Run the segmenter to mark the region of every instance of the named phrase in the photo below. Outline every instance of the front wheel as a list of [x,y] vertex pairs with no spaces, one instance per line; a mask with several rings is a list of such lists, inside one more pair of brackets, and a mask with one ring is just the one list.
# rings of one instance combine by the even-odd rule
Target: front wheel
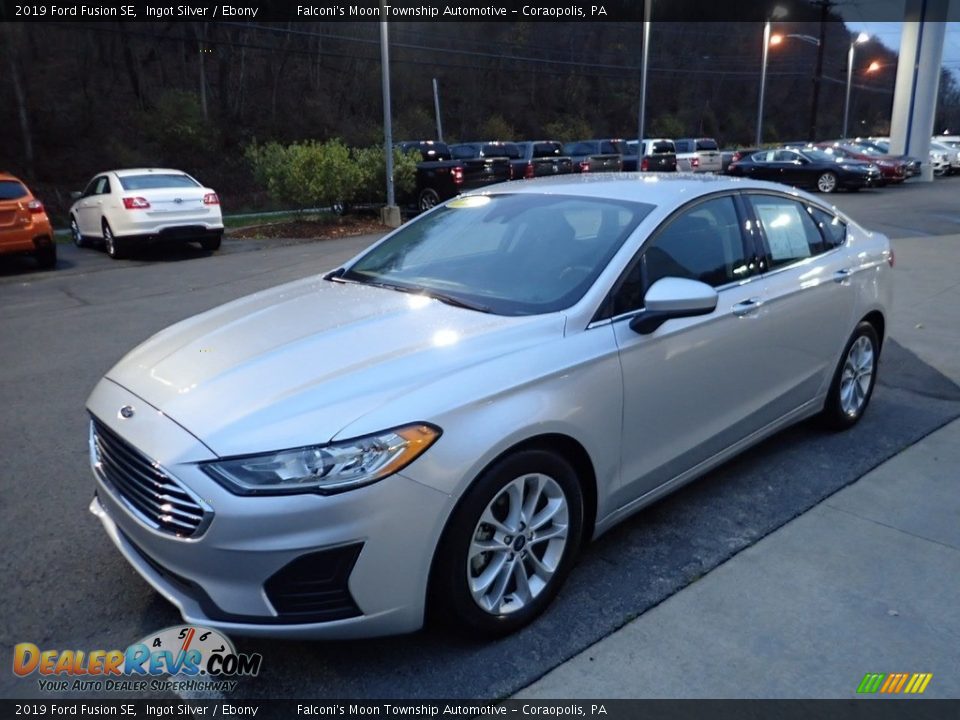
[[438,193],[432,188],[425,188],[420,193],[418,199],[418,209],[422,212],[429,210],[436,206],[440,201]]
[[837,176],[832,172],[827,171],[820,175],[817,180],[817,189],[823,193],[831,193],[835,191],[837,187]]
[[484,472],[467,492],[451,516],[440,543],[432,577],[433,596],[441,615],[474,634],[497,636],[514,632],[540,615],[556,595],[574,563],[580,546],[583,524],[583,496],[575,471],[563,458],[544,450],[525,450],[504,458]]
[[845,430],[856,424],[862,416],[870,401],[875,384],[880,348],[879,338],[875,329],[869,322],[863,321],[858,325],[844,349],[840,363],[835,372],[822,414],[822,419],[829,428],[836,430]]
[[71,217],[70,228],[72,239],[76,247],[81,248],[86,246],[86,240],[80,230],[76,217]]

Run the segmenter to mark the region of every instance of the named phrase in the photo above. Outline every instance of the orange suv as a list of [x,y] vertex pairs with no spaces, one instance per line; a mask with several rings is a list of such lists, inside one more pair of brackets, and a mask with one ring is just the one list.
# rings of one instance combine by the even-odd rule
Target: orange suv
[[53,268],[56,263],[56,247],[53,240],[53,230],[43,205],[19,179],[5,172],[0,172],[0,254],[32,254],[42,268]]

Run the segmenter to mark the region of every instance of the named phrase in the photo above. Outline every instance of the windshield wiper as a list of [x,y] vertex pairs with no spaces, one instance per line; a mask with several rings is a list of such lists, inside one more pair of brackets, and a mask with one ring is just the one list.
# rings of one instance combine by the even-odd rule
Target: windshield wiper
[[375,286],[409,294],[420,295],[434,299],[449,305],[486,313],[492,312],[488,306],[477,303],[458,297],[420,287],[403,285],[380,280],[366,279],[358,279],[354,277],[345,277],[346,273],[338,271],[327,276],[327,279],[337,282]]

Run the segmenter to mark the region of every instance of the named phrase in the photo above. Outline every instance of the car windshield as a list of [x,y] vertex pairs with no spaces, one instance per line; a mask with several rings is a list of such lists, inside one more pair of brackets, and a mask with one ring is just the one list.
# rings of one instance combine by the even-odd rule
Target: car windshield
[[718,150],[718,146],[715,140],[709,139],[703,140],[696,140],[696,150],[701,151],[714,151]]
[[430,296],[452,304],[501,315],[530,315],[558,311],[574,305],[590,287],[632,231],[654,206],[646,203],[530,193],[465,196],[457,198],[401,228],[389,238],[369,251],[335,280],[359,282]]
[[16,200],[27,196],[27,190],[20,182],[12,180],[0,180],[0,200]]
[[856,151],[864,154],[873,155],[884,155],[881,151],[875,147],[867,145],[857,144],[851,146],[851,148]]
[[532,156],[536,158],[545,157],[561,156],[562,145],[558,142],[545,142],[543,143],[534,143],[532,152]]
[[652,153],[655,154],[671,154],[675,152],[675,149],[673,143],[666,141],[659,141],[654,143],[653,142]]
[[168,188],[192,188],[199,187],[198,183],[188,176],[181,174],[160,174],[153,173],[149,174],[122,176],[118,179],[124,190],[138,190]]

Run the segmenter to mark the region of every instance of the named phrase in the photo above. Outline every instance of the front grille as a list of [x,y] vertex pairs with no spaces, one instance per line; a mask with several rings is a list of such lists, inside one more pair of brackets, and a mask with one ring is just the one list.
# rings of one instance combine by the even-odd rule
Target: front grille
[[100,476],[126,506],[143,521],[152,527],[182,537],[188,537],[198,534],[209,524],[213,514],[196,497],[163,471],[159,465],[148,458],[95,418],[92,422],[92,439],[95,467]]

